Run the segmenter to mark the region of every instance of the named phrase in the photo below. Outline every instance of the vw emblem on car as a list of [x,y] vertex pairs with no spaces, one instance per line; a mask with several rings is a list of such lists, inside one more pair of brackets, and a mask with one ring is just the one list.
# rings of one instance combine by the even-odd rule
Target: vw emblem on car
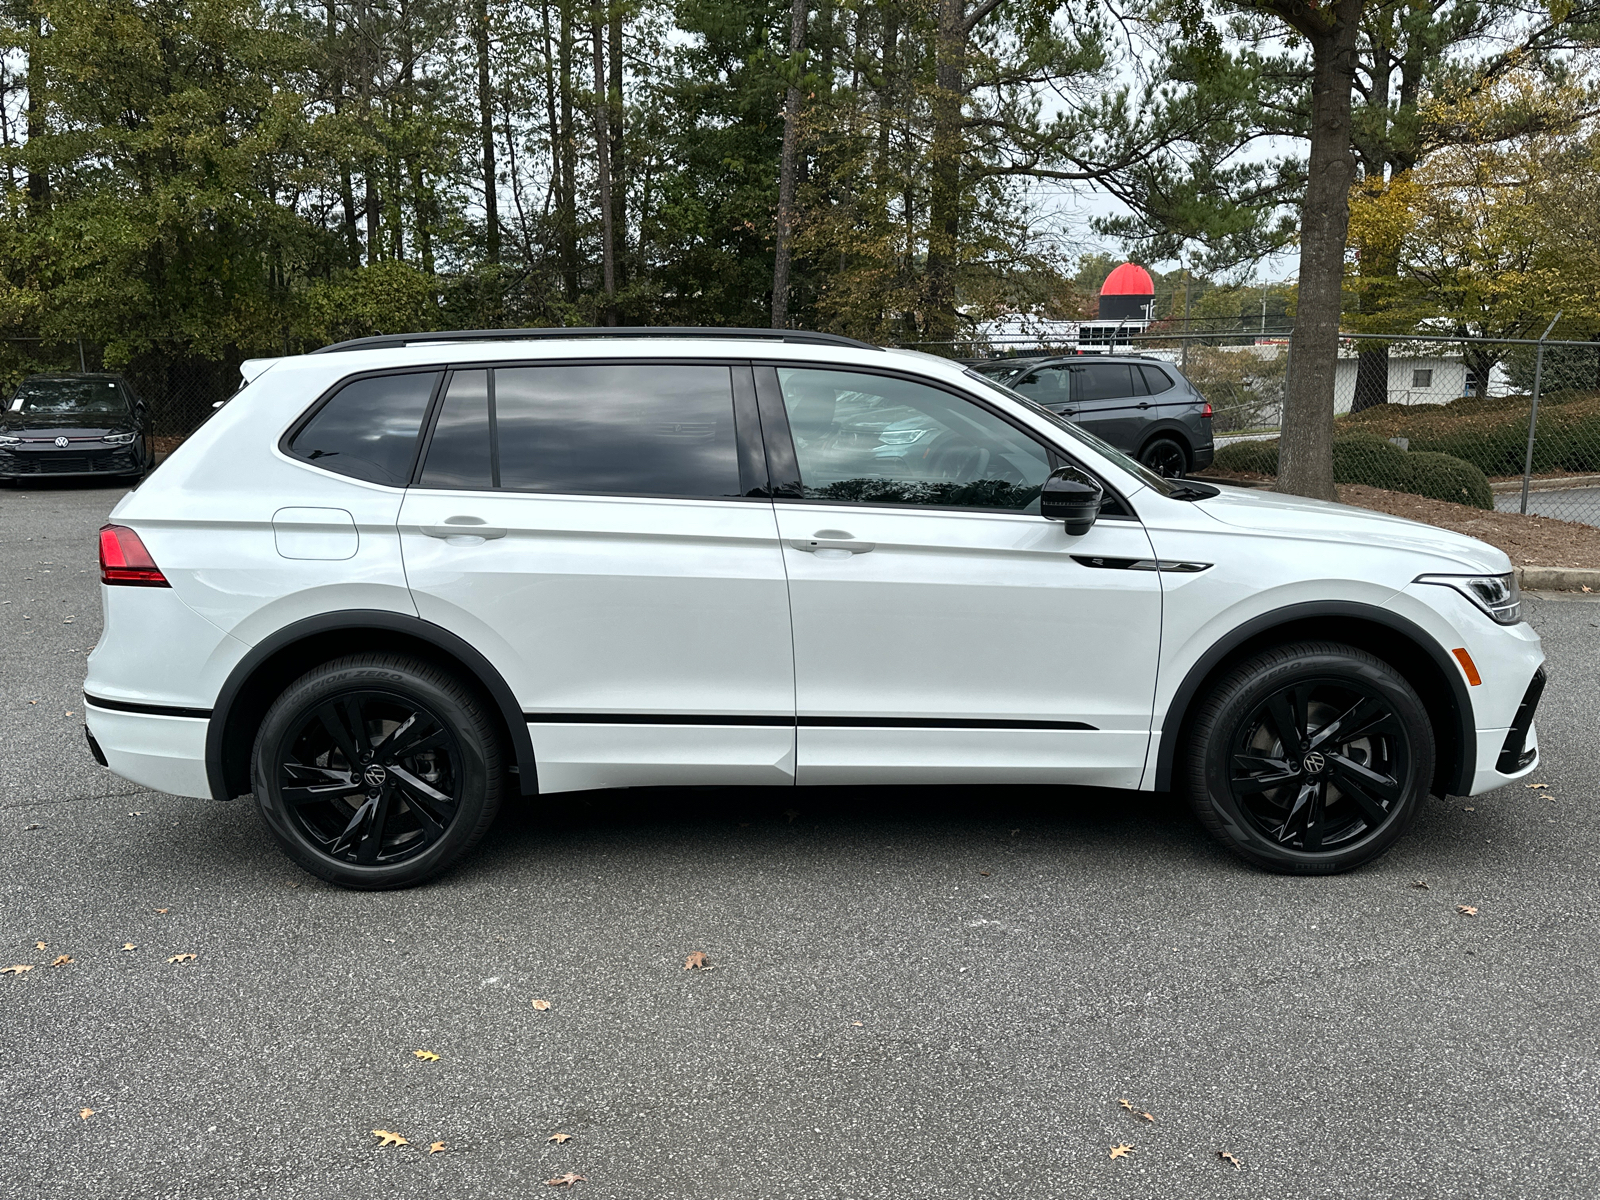
[[54,445],[58,448],[66,448],[69,444],[69,439],[64,436],[57,436],[54,440]]
[[1302,763],[1303,769],[1307,774],[1317,774],[1323,771],[1326,765],[1325,757],[1320,752],[1312,751],[1305,756]]
[[365,783],[372,788],[378,788],[383,786],[387,779],[387,770],[381,765],[375,763],[366,767],[362,776]]

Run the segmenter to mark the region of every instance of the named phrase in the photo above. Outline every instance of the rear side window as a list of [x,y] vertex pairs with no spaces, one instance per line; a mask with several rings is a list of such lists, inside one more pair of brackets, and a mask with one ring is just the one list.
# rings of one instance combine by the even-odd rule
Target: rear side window
[[1073,366],[1072,371],[1076,378],[1077,394],[1074,399],[1082,401],[1123,398],[1134,395],[1130,366],[1126,363],[1094,363],[1081,366]]
[[407,485],[419,431],[440,372],[435,371],[369,377],[348,382],[323,404],[289,444],[289,453],[325,469],[368,482],[400,487]]
[[424,487],[502,489],[554,493],[632,494],[712,498],[741,496],[730,367],[722,365],[620,364],[521,366],[454,374],[426,458],[421,483]]
[[1142,373],[1149,394],[1155,395],[1169,390],[1175,386],[1172,378],[1159,368],[1143,365],[1138,368]]

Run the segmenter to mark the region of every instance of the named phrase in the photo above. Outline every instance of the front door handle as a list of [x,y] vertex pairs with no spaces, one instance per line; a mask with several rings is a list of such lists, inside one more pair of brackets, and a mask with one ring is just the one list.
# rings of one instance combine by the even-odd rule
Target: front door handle
[[1138,409],[1143,410],[1147,410],[1152,406],[1147,402],[1142,402],[1135,406]]
[[446,518],[444,525],[423,525],[419,527],[421,532],[427,536],[443,539],[469,537],[488,540],[504,537],[508,531],[504,528],[488,526],[481,518],[469,516],[454,516]]
[[791,539],[788,544],[796,550],[814,553],[820,551],[844,551],[851,554],[859,554],[873,551],[876,547],[875,543],[857,540],[852,535],[845,531],[827,529],[817,531],[810,539]]

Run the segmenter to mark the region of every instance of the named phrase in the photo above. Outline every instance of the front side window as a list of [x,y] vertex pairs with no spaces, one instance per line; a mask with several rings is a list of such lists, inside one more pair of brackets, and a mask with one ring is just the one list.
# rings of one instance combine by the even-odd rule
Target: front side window
[[1046,406],[1067,404],[1070,400],[1070,376],[1066,367],[1048,367],[1032,372],[1014,385],[1015,390]]
[[418,434],[440,372],[432,371],[367,377],[348,382],[323,404],[289,444],[289,452],[324,469],[365,481],[399,487],[408,484]]
[[723,366],[619,363],[512,367],[454,372],[439,412],[421,476],[421,486],[433,488],[496,488],[547,493],[680,496],[703,498],[737,497],[741,494],[730,367]]
[[778,374],[799,466],[803,495],[808,499],[884,504],[1037,511],[1039,492],[1051,469],[1049,451],[1020,431],[973,402],[925,384],[873,374],[828,370],[779,368]]

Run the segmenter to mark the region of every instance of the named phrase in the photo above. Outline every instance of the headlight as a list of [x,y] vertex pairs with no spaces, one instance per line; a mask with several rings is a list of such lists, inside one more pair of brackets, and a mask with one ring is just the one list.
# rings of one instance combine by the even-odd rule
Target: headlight
[[1439,575],[1420,575],[1416,582],[1451,587],[1464,595],[1493,620],[1502,625],[1514,625],[1520,621],[1520,589],[1514,572],[1501,575],[1471,576]]
[[930,431],[925,429],[921,430],[911,429],[913,430],[888,430],[880,431],[879,436],[880,443],[886,445],[901,445],[915,442]]
[[8,435],[0,435],[0,446],[10,446],[19,445],[23,442],[20,437]]
[[136,440],[137,434],[130,432],[128,433],[112,433],[104,435],[101,440],[106,443],[117,445],[127,445],[132,443]]

